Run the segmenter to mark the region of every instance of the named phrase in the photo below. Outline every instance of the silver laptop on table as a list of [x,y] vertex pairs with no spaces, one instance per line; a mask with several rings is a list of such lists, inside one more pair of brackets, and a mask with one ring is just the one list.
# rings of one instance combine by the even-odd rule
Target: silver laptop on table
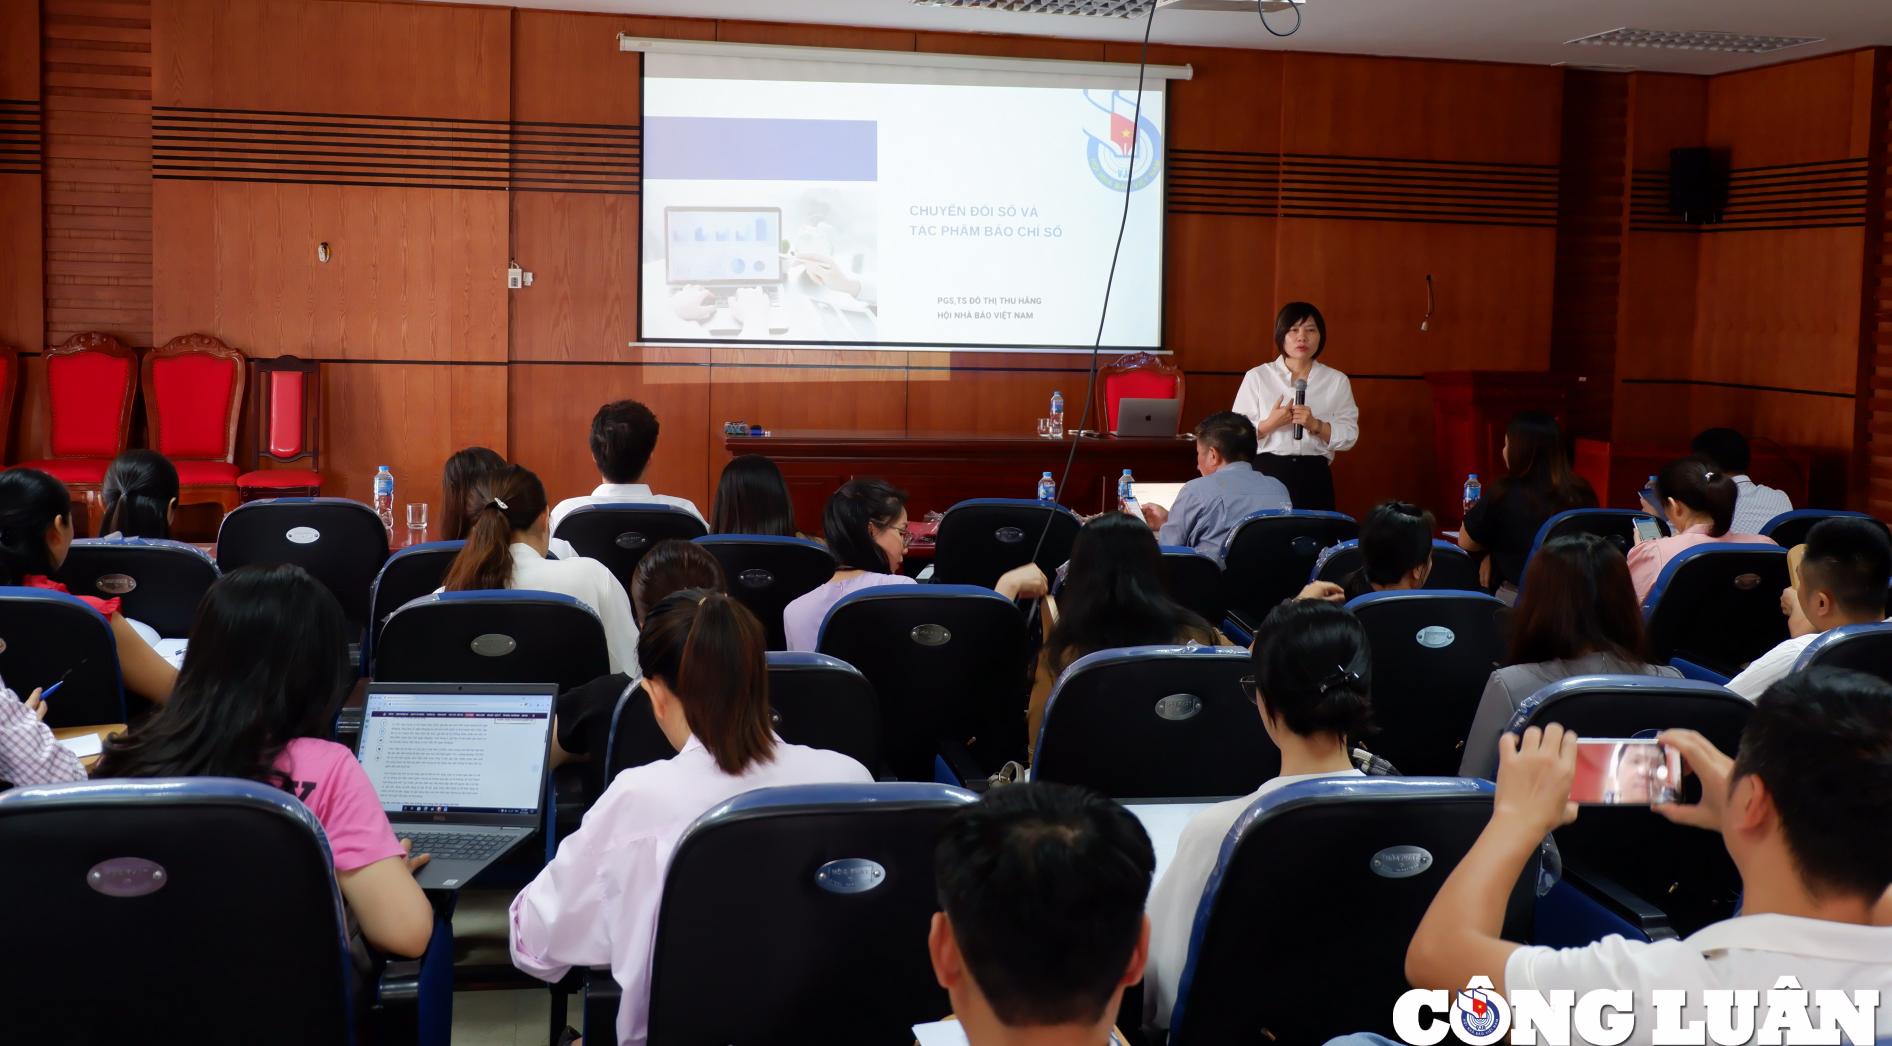
[[371,683],[367,694],[357,754],[398,837],[412,839],[414,853],[433,855],[416,876],[423,889],[457,889],[542,828],[556,687],[550,684],[431,684]]
[[1180,401],[1172,398],[1162,399],[1126,397],[1118,401],[1116,435],[1139,437],[1172,437],[1177,435]]

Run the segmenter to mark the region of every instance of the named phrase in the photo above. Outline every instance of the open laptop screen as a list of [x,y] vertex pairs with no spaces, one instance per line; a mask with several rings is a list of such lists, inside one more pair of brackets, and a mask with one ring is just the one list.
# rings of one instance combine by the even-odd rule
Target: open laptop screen
[[387,813],[534,814],[540,809],[553,699],[549,694],[390,693],[370,693],[365,708],[358,755]]

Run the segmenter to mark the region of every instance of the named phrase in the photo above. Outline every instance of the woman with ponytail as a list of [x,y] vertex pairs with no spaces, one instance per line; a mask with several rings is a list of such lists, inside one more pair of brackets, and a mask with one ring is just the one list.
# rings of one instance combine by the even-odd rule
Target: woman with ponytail
[[513,589],[548,591],[570,595],[595,610],[603,623],[609,657],[608,671],[636,677],[638,632],[624,587],[603,563],[585,558],[548,560],[550,533],[546,496],[538,476],[519,465],[507,465],[478,480],[472,500],[475,506],[462,550],[450,565],[442,591]]
[[619,1043],[646,1041],[652,944],[665,871],[679,837],[694,819],[737,794],[759,788],[785,785],[873,781],[867,770],[846,755],[784,743],[770,728],[764,629],[752,613],[726,594],[691,589],[672,594],[650,609],[637,645],[653,715],[678,755],[620,772],[547,867],[511,904],[511,953],[516,967],[553,983],[574,966],[610,965],[623,990],[616,1031]]
[[106,536],[128,538],[169,539],[172,518],[178,502],[180,484],[176,467],[163,455],[153,450],[133,449],[120,454],[112,463],[103,481],[104,515],[100,529]]
[[[23,586],[71,594],[55,579],[73,541],[72,504],[66,486],[53,476],[36,469],[16,467],[0,472],[0,585]],[[114,636],[124,685],[128,690],[159,704],[168,699],[178,672],[143,639],[120,612],[120,600],[82,595],[77,597],[106,619]]]
[[1250,654],[1254,674],[1241,683],[1256,705],[1265,730],[1281,753],[1281,773],[1249,795],[1212,806],[1194,816],[1181,833],[1174,857],[1153,889],[1148,906],[1151,927],[1145,981],[1145,1016],[1159,1027],[1167,1027],[1177,995],[1199,902],[1231,828],[1254,800],[1286,785],[1320,778],[1361,776],[1350,758],[1351,744],[1370,730],[1371,661],[1365,631],[1351,613],[1331,603],[1303,599],[1281,605],[1270,613],[1258,630]]

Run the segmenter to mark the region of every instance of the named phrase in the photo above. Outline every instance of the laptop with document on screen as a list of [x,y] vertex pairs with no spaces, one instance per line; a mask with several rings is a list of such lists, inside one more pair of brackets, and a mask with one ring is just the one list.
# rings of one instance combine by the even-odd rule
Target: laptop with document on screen
[[356,752],[398,837],[412,839],[414,854],[430,853],[432,859],[415,874],[423,889],[457,889],[542,828],[556,685],[550,684],[454,684],[370,683]]

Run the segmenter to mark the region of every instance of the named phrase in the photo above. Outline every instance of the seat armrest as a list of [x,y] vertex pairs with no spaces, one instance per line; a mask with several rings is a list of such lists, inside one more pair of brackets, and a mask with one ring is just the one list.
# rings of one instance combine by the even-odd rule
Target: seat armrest
[[1614,880],[1602,874],[1566,863],[1562,880],[1605,909],[1608,913],[1638,929],[1650,941],[1679,939],[1679,935],[1671,925],[1668,915],[1646,900],[1632,893]]

